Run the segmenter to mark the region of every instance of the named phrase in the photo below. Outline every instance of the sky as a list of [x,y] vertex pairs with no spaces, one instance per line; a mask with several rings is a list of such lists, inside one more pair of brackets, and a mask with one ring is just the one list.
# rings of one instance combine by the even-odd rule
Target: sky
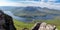
[[24,6],[38,6],[43,8],[44,7],[50,8],[59,9],[60,11],[60,0],[0,0],[0,6],[19,6],[17,7]]

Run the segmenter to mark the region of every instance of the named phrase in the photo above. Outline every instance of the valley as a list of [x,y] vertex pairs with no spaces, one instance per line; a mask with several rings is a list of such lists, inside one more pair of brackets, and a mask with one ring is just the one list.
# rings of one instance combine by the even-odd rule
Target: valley
[[13,17],[13,19],[15,26],[17,29],[18,30],[23,30],[21,29],[26,28],[31,29],[31,27],[33,27],[36,22],[45,22],[49,24],[53,24],[56,25],[59,30],[60,30],[60,10],[51,9],[47,8],[36,7],[32,7],[28,6],[29,7],[0,7],[0,9],[4,11],[4,13],[5,13]]

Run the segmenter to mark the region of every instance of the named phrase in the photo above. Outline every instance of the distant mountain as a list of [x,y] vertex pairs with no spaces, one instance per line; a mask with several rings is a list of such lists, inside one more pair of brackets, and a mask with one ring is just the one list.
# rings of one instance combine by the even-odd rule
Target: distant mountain
[[52,18],[56,16],[60,16],[60,11],[59,10],[51,9],[44,7],[45,8],[31,6],[23,7],[13,7],[7,6],[9,7],[3,6],[5,7],[0,7],[0,9],[7,11],[11,11],[15,16],[23,17],[36,19],[48,19]]
[[[20,16],[20,15],[25,16],[23,15],[30,16],[36,16],[40,14],[41,12],[40,10],[39,12],[40,8],[41,7],[35,7],[27,6],[29,7],[24,7],[19,10],[15,10],[17,11],[13,14]],[[44,14],[43,11],[42,13]],[[43,14],[41,14],[41,15],[42,15]]]
[[35,14],[40,13],[38,14],[42,13],[45,14],[43,13],[52,14],[60,14],[60,11],[59,10],[51,9],[44,7],[46,8],[36,7],[32,6],[24,7],[20,7],[8,6],[0,6],[0,10],[11,11],[16,15],[17,14],[23,14],[21,13],[25,14],[24,13],[28,14],[32,13],[31,14],[37,13]]
[[[22,16],[27,15],[32,15],[35,16],[33,15],[37,16],[42,15],[53,14],[60,14],[60,11],[58,10],[45,8],[37,7],[33,7],[29,6],[27,7],[23,7],[17,10],[14,10],[14,14],[20,16],[24,15]],[[17,8],[16,7],[16,9],[17,9]]]

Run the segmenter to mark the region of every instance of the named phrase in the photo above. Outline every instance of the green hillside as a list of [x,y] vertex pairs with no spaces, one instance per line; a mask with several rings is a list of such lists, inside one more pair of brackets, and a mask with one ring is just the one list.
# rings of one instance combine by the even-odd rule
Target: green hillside
[[16,26],[17,30],[23,30],[21,29],[26,28],[31,29],[34,24],[32,23],[26,23],[15,20],[14,19],[15,28]]
[[56,20],[44,20],[34,21],[30,23],[26,23],[16,20],[14,20],[15,28],[16,26],[17,30],[22,30],[24,28],[28,28],[29,30],[33,27],[36,22],[43,22],[41,21],[46,22],[49,24],[53,24],[57,26],[58,30],[60,30],[60,20],[58,19],[54,19]]
[[[15,16],[24,17],[26,18],[27,16],[27,19],[32,18],[32,19],[35,18],[35,20],[30,23],[29,22],[27,23],[15,20],[14,19],[15,26],[17,29],[18,30],[22,30],[24,28],[28,28],[30,30],[31,30],[31,29],[34,25],[36,22],[45,22],[49,24],[53,24],[56,25],[59,30],[60,30],[60,11],[58,10],[45,8],[32,7],[25,7],[23,8],[15,11],[14,9],[14,12],[13,12]],[[37,18],[37,19],[36,20],[36,18]],[[52,19],[49,19],[50,18]],[[44,19],[44,20],[43,21],[43,19]]]

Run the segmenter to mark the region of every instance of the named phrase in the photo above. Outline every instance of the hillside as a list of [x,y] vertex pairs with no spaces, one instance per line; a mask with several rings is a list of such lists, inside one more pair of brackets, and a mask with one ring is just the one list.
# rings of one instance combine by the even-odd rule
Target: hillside
[[26,18],[30,19],[28,18],[32,19],[30,18],[37,20],[38,20],[45,19],[43,20],[51,19],[55,19],[53,18],[59,16],[60,18],[60,11],[58,10],[46,8],[37,7],[33,7],[27,6],[29,7],[25,7],[19,10],[16,10],[14,13],[14,15],[25,18]]
[[51,9],[44,7],[45,8],[31,6],[23,7],[15,7],[3,6],[5,7],[0,7],[0,9],[7,11],[11,11],[15,16],[17,16],[29,19],[41,20],[44,19],[45,20],[50,19],[54,19],[54,17],[60,17],[60,11],[59,10]]
[[[49,8],[41,8],[41,7],[30,7],[30,6],[29,7],[0,7],[2,10],[6,10],[6,12],[9,16],[11,13],[12,12],[12,14],[19,17],[22,17],[22,21],[20,21],[20,18],[19,18],[19,20],[16,20],[14,19],[14,23],[16,28],[17,28],[17,30],[22,30],[23,28],[28,28],[28,29],[31,29],[31,27],[33,27],[36,22],[47,22],[48,24],[53,24],[57,26],[58,29],[60,30],[60,11],[59,10],[55,10],[55,9],[49,9]],[[18,18],[15,17],[16,19],[18,19]],[[25,22],[22,22],[22,21],[25,21]],[[31,22],[29,22],[31,20]],[[28,24],[27,21],[28,21]],[[12,11],[10,12],[10,11]],[[8,11],[8,12],[7,11]],[[9,13],[8,12],[9,12]],[[32,20],[33,20],[33,21]]]
[[19,7],[9,6],[0,6],[0,10],[12,11],[14,13],[19,13],[27,11],[30,13],[32,12],[30,11],[34,12],[32,11],[37,11],[38,13],[38,10],[40,14],[40,12],[44,13],[48,13],[49,15],[49,13],[54,14],[60,14],[59,12],[60,12],[59,10],[51,9],[44,7],[44,8],[32,6],[23,7]]
[[[16,26],[17,30],[22,30],[24,28],[28,28],[30,30],[34,25],[34,24],[39,21],[35,21],[37,22],[26,23],[15,20],[14,19],[15,28]],[[40,22],[44,21],[42,22],[47,22],[48,24],[52,24],[56,25],[58,30],[60,30],[60,20],[45,20],[47,21],[43,20],[42,21],[41,20],[39,22]]]
[[18,16],[20,16],[24,15],[22,16],[26,15],[29,16],[27,15],[36,16],[44,15],[53,14],[59,14],[60,16],[60,11],[58,10],[45,8],[37,7],[24,7],[24,8],[17,10],[15,10],[17,11],[13,13]]

